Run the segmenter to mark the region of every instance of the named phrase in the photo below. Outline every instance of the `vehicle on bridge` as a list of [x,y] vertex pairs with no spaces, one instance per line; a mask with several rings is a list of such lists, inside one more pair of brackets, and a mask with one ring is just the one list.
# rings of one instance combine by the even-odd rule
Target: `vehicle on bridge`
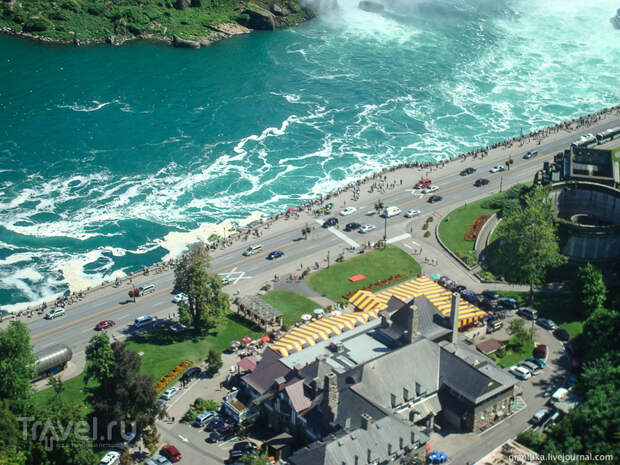
[[422,191],[425,194],[427,194],[438,191],[439,190],[439,186],[435,185],[430,185],[432,186],[429,186]]
[[55,374],[63,370],[68,362],[72,359],[72,351],[66,344],[56,344],[35,353],[35,376],[32,380],[37,380],[45,378],[51,374]]
[[369,232],[376,229],[376,226],[371,224],[364,224],[360,229],[360,233],[364,234],[365,233]]
[[536,150],[530,150],[522,157],[525,159],[530,159],[538,155],[538,151]]
[[111,327],[115,325],[116,323],[115,321],[111,320],[103,320],[96,325],[95,330],[100,331]]
[[279,250],[277,250],[268,254],[267,259],[270,260],[276,259],[281,257],[284,256],[284,252]]
[[345,225],[345,231],[352,231],[360,228],[361,226],[361,224],[356,222],[352,222]]
[[416,209],[408,209],[404,216],[408,218],[411,218],[417,216],[421,214],[421,211]]
[[477,179],[474,184],[475,187],[480,187],[489,184],[489,180],[484,178],[479,178],[481,179]]
[[390,218],[399,215],[401,212],[400,208],[399,208],[395,206],[391,206],[386,208],[383,212],[381,216],[385,218]]
[[497,165],[490,169],[491,174],[492,173],[496,173],[501,171],[505,171],[505,167],[502,165]]
[[323,222],[322,227],[325,228],[332,227],[338,225],[339,221],[338,218],[334,217],[328,219]]
[[415,184],[414,188],[417,189],[422,189],[427,187],[431,185],[431,179],[425,178],[423,178]]
[[357,210],[356,208],[351,206],[352,207],[347,207],[340,211],[340,215],[343,216],[348,216],[356,212]]
[[428,198],[428,203],[434,203],[442,200],[442,196],[436,195],[432,195],[432,196]]
[[474,173],[476,170],[476,169],[472,167],[468,167],[460,172],[460,175],[463,176],[469,175]]
[[53,308],[45,315],[45,319],[54,319],[65,315],[65,311],[64,307],[57,307]]

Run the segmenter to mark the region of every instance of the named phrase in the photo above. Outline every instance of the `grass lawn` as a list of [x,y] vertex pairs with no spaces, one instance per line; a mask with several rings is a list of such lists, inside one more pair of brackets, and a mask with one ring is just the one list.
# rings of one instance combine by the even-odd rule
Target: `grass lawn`
[[[76,405],[80,404],[84,405],[84,414],[88,413],[89,408],[82,402],[85,400],[85,394],[83,391],[83,381],[84,373],[82,373],[78,376],[70,379],[63,383],[65,389],[61,396],[66,401]],[[55,395],[54,390],[50,387],[35,393],[33,399],[37,407],[42,407],[51,402]]]
[[528,358],[532,356],[534,346],[533,344],[526,347],[520,351],[507,350],[504,356],[500,358],[493,354],[491,356],[501,367],[506,368],[511,366]]
[[484,208],[482,204],[492,198],[502,194],[495,194],[477,201],[460,207],[450,212],[441,222],[439,228],[439,234],[442,241],[449,249],[468,264],[473,266],[476,262],[474,248],[475,241],[465,241],[465,235],[468,229],[480,215],[497,213],[498,209]]
[[156,331],[132,338],[129,342],[129,349],[139,353],[143,351],[141,372],[152,376],[155,382],[170,371],[179,363],[185,360],[200,362],[204,359],[211,348],[221,352],[229,348],[230,341],[239,339],[244,336],[255,338],[259,337],[263,334],[253,330],[244,325],[242,321],[231,314],[225,318],[219,327],[206,336],[198,336],[190,330],[183,333],[174,333],[167,329]]
[[[532,307],[539,311],[539,317],[552,319],[557,325],[564,329],[574,338],[582,332],[585,316],[580,313],[580,305],[575,300],[571,293],[535,292],[534,297],[534,303]],[[505,291],[497,292],[503,297],[511,297],[517,299],[519,305],[528,306],[529,292]],[[547,331],[537,326],[536,326],[537,331]]]
[[[410,279],[417,276],[421,269],[420,265],[404,251],[389,244],[386,249],[379,249],[356,257],[341,263],[335,264],[326,269],[311,274],[308,285],[321,294],[325,293],[328,298],[337,302],[345,301],[343,296],[349,292],[357,290],[393,275],[401,274],[404,276],[403,280]],[[350,282],[347,278],[358,274],[366,275],[366,279],[355,283]],[[397,281],[388,285],[393,286]]]
[[275,290],[269,292],[261,298],[280,311],[283,315],[283,320],[285,324],[290,325],[300,321],[300,316],[305,313],[312,314],[313,310],[320,307],[319,305],[304,296],[291,291],[279,291]]

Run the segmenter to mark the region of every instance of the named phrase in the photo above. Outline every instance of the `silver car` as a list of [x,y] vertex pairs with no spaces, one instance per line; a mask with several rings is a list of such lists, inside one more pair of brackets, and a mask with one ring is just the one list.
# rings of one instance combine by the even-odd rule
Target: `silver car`
[[366,233],[376,229],[376,226],[371,224],[365,224],[367,225],[363,225],[360,229],[360,233]]

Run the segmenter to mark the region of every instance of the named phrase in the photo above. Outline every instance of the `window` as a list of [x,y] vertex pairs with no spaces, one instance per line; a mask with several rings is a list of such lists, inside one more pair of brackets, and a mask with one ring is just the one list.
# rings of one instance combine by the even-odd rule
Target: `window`
[[406,403],[409,399],[409,392],[407,388],[403,388],[403,398]]
[[421,386],[420,384],[416,382],[415,384],[416,396],[420,396],[421,394]]
[[391,396],[391,406],[394,407],[396,406],[396,396],[393,394],[389,395]]

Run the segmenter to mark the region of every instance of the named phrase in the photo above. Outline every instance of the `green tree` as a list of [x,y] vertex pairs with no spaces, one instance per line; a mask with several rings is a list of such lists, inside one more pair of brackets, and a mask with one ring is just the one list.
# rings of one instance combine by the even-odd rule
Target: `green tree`
[[114,353],[111,346],[109,337],[106,332],[101,332],[91,338],[85,351],[87,364],[85,371],[84,382],[86,386],[90,380],[94,380],[100,384],[110,377],[115,362]]
[[35,359],[30,342],[30,334],[26,325],[18,321],[12,321],[6,329],[0,331],[0,399],[8,400],[14,413],[18,415],[24,413],[30,402],[32,393],[31,381],[35,373],[34,365]]
[[576,297],[583,307],[584,312],[586,316],[602,306],[606,299],[607,289],[604,282],[602,271],[588,262],[585,266],[579,267],[576,274],[576,278],[573,285]]
[[179,315],[182,322],[202,332],[214,327],[225,313],[229,311],[229,302],[228,297],[222,290],[222,281],[216,276],[207,272],[210,262],[209,254],[205,244],[197,243],[190,246],[189,251],[180,260],[175,269],[175,288],[180,292],[185,293],[188,297],[187,301],[179,305]]
[[220,370],[223,365],[222,355],[221,352],[215,351],[214,349],[210,349],[206,358],[206,362],[208,363],[208,370],[210,374],[216,374]]
[[620,312],[601,308],[597,308],[586,320],[583,327],[583,332],[580,338],[583,355],[584,360],[594,360],[605,356],[612,357],[616,357],[620,350],[618,346],[618,334],[620,334]]
[[113,363],[106,371],[100,370],[96,371],[100,376],[96,385],[88,387],[88,401],[92,407],[99,424],[107,425],[114,421],[118,426],[112,430],[118,439],[123,432],[121,427],[134,423],[139,434],[145,427],[153,424],[157,416],[161,413],[157,401],[158,396],[153,386],[152,377],[140,374],[141,359],[138,355],[127,348],[127,343],[114,342],[111,346],[113,354]]
[[548,268],[558,266],[564,263],[567,258],[560,254],[558,238],[554,221],[555,214],[553,205],[548,196],[548,188],[536,186],[525,197],[525,205],[520,206],[504,216],[503,220],[498,227],[498,235],[501,241],[498,250],[498,263],[502,263],[502,270],[506,278],[511,282],[527,284],[530,286],[530,303],[533,302],[533,286],[541,283],[545,277]]
[[154,424],[147,428],[143,437],[143,441],[145,446],[151,453],[155,451],[158,447],[160,440],[160,436],[157,428],[155,424]]
[[269,462],[267,454],[254,453],[241,457],[240,462],[244,465],[267,465]]

